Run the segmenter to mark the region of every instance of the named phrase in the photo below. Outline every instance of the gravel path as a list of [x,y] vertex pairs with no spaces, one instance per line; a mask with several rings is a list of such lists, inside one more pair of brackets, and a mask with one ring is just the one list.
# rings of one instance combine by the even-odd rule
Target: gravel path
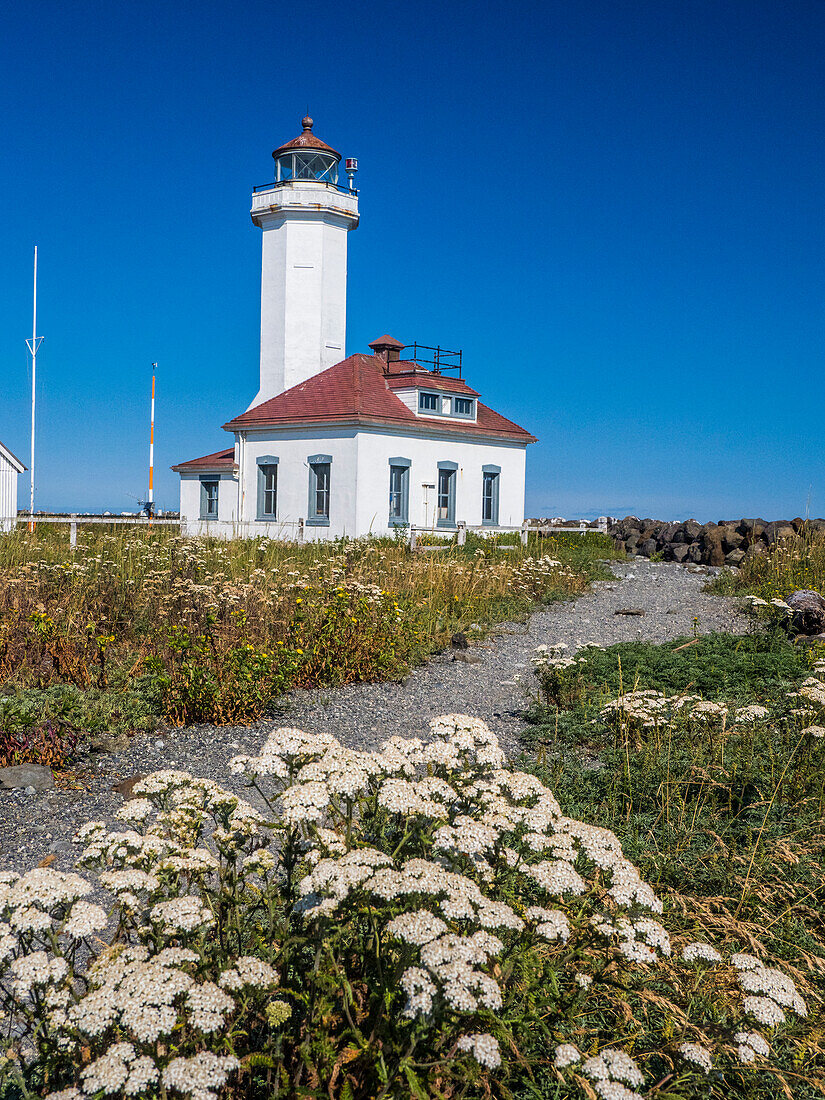
[[[640,560],[613,565],[616,580],[598,583],[580,599],[539,611],[526,624],[502,624],[482,644],[467,651],[471,663],[454,659],[452,652],[432,658],[428,664],[413,671],[404,683],[362,684],[341,688],[296,692],[288,697],[284,716],[276,722],[316,732],[330,732],[352,747],[371,749],[392,734],[423,736],[430,718],[445,712],[463,712],[484,718],[497,733],[507,751],[516,754],[526,690],[513,676],[529,678],[531,653],[538,644],[566,643],[571,650],[588,641],[605,645],[634,640],[661,642],[694,632],[694,618],[699,632],[747,632],[749,623],[734,600],[709,595],[702,590],[709,571],[691,572],[681,566]],[[112,788],[124,779],[167,767],[212,777],[227,786],[243,786],[225,770],[228,758],[235,754],[256,752],[274,723],[270,720],[251,727],[193,727],[154,737],[137,737],[124,752],[97,758],[78,778],[82,789],[50,791],[28,797],[21,791],[0,794],[0,866],[24,870],[53,853],[57,868],[71,869],[75,851],[70,838],[87,819],[110,820],[124,798]],[[642,617],[615,614],[626,609],[644,610]]]

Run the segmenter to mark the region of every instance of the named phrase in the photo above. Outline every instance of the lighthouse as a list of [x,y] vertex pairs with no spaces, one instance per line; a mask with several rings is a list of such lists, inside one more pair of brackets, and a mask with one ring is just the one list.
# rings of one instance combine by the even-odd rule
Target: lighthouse
[[262,231],[260,389],[250,407],[254,407],[317,374],[346,358],[347,233],[359,225],[358,194],[354,187],[356,160],[346,160],[346,184],[339,179],[341,155],[314,135],[312,118],[303,118],[301,135],[274,150],[274,181],[253,189],[251,219]]

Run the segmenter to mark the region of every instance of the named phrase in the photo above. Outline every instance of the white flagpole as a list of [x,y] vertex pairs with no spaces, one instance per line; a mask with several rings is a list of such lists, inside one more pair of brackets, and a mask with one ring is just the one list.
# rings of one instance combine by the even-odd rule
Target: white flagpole
[[38,348],[42,342],[43,337],[38,337],[36,332],[37,326],[37,248],[35,244],[34,249],[33,311],[33,331],[31,340],[26,341],[29,350],[32,357],[32,390],[31,413],[31,444],[30,467],[30,508],[29,531],[34,531],[35,466],[35,420],[36,398],[36,361]]

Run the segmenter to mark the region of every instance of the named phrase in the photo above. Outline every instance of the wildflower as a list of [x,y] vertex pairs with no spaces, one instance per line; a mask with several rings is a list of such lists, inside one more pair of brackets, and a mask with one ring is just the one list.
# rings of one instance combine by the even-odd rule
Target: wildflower
[[190,1058],[179,1057],[172,1060],[163,1071],[162,1080],[165,1087],[187,1095],[196,1095],[199,1100],[216,1100],[219,1092],[225,1084],[230,1074],[239,1068],[239,1060],[231,1055],[220,1056],[208,1051],[203,1051]]
[[577,1048],[571,1044],[562,1044],[556,1048],[554,1059],[554,1065],[556,1069],[561,1069],[580,1061],[581,1055]]
[[66,935],[74,939],[78,940],[105,929],[107,922],[107,916],[104,910],[98,905],[79,900],[73,905],[69,917],[63,929]]
[[171,932],[192,932],[203,927],[214,923],[214,917],[199,898],[188,895],[157,903],[152,909],[150,915],[155,922],[162,925]]
[[685,1060],[693,1063],[703,1070],[705,1074],[709,1073],[712,1067],[712,1058],[710,1052],[703,1046],[697,1043],[685,1042],[680,1045],[678,1049],[680,1053]]
[[458,1041],[457,1048],[462,1051],[471,1053],[477,1062],[481,1065],[488,1068],[495,1068],[501,1064],[500,1050],[497,1040],[487,1032],[478,1034],[462,1036]]
[[682,956],[685,961],[691,962],[699,960],[704,960],[712,962],[722,962],[722,955],[714,948],[706,943],[699,942],[695,942],[686,946],[682,952]]

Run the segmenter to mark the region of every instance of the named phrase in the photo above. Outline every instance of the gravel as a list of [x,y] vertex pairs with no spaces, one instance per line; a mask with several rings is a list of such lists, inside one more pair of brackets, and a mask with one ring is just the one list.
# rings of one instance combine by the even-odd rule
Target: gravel
[[[76,772],[76,789],[63,788],[32,794],[22,790],[0,793],[0,865],[24,871],[48,856],[58,869],[72,869],[76,852],[70,838],[85,821],[96,819],[110,821],[124,799],[113,787],[132,777],[164,768],[177,768],[213,778],[249,797],[242,780],[228,774],[226,763],[233,754],[256,752],[273,725],[293,725],[312,732],[330,732],[354,748],[373,749],[390,735],[426,736],[429,718],[449,711],[481,716],[498,735],[505,749],[514,756],[519,750],[518,737],[530,674],[530,657],[536,645],[563,642],[572,650],[588,641],[606,645],[637,640],[660,642],[697,632],[747,633],[749,625],[736,600],[714,596],[702,591],[711,570],[638,560],[612,565],[615,580],[595,583],[591,591],[573,602],[553,605],[534,614],[527,624],[501,624],[482,643],[466,652],[481,658],[477,663],[454,658],[452,651],[433,657],[427,664],[413,671],[402,683],[364,684],[296,692],[286,697],[280,716],[248,727],[198,726],[135,738],[123,752],[94,757]],[[645,614],[619,614],[632,608]]]

